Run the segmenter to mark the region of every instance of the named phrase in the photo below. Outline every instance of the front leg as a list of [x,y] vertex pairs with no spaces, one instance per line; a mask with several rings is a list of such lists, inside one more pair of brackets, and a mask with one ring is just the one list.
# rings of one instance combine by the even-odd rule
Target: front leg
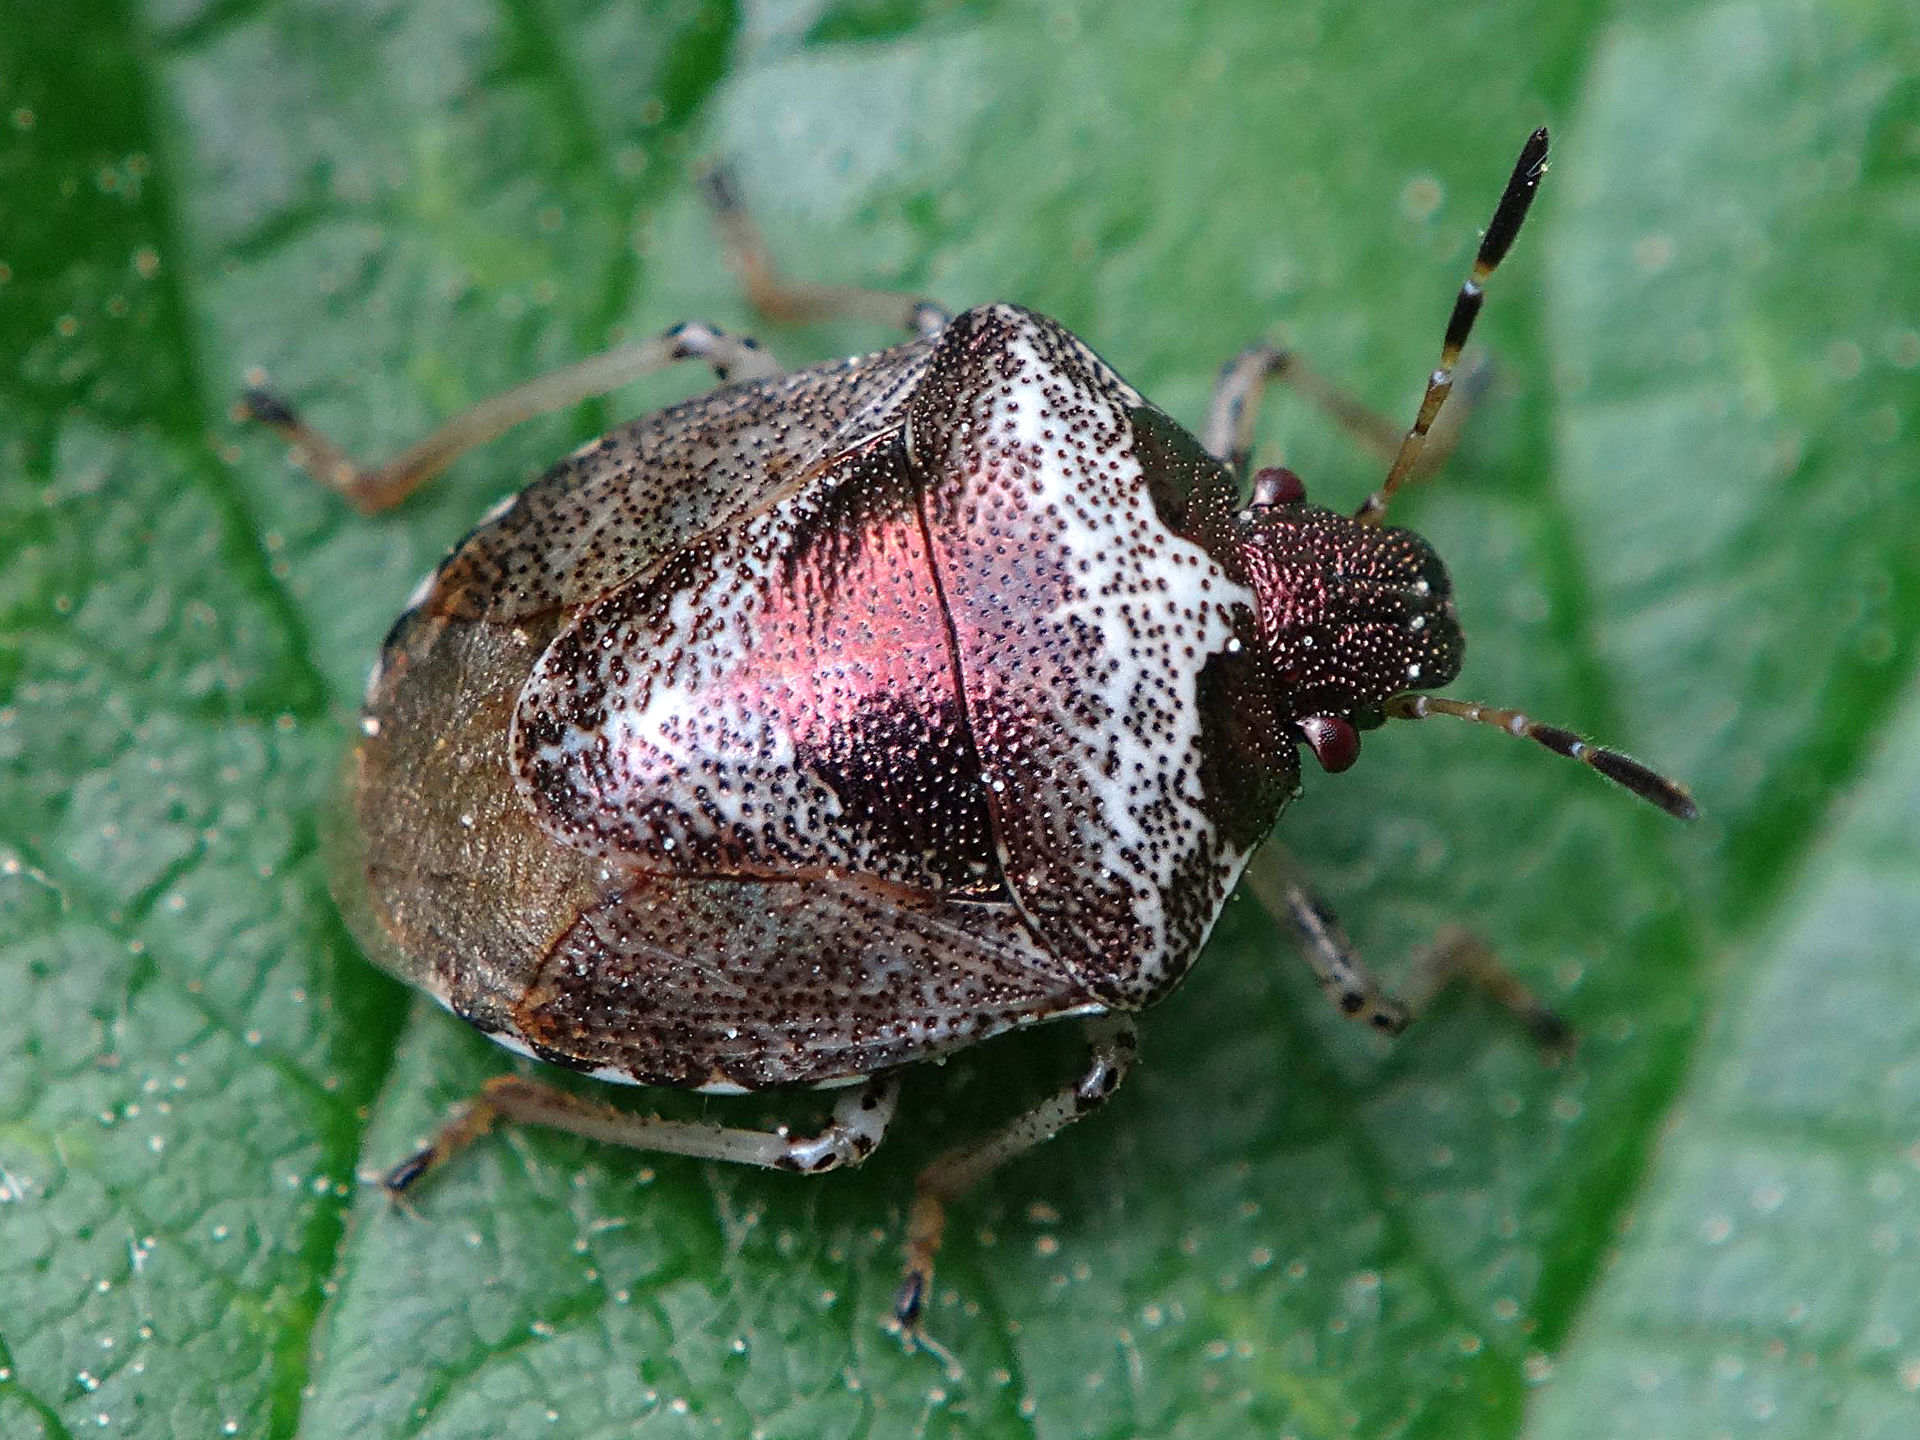
[[1478,986],[1510,1012],[1549,1056],[1565,1050],[1574,1040],[1571,1026],[1504,967],[1484,940],[1461,928],[1449,926],[1414,958],[1409,992],[1399,1000],[1387,995],[1370,972],[1328,904],[1313,893],[1286,852],[1272,846],[1246,873],[1250,888],[1271,916],[1293,928],[1304,956],[1330,999],[1343,1014],[1388,1034],[1397,1034],[1449,984],[1460,978]]
[[1294,932],[1302,954],[1329,999],[1342,1014],[1389,1034],[1398,1034],[1410,1022],[1407,1008],[1384,993],[1329,906],[1312,892],[1290,857],[1274,845],[1246,872],[1249,886],[1273,920],[1287,924]]

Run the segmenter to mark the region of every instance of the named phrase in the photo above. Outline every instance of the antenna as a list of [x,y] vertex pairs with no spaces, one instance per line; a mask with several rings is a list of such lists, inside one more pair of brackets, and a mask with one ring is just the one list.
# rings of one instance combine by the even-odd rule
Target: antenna
[[1546,127],[1535,130],[1525,143],[1483,238],[1468,280],[1460,287],[1447,328],[1438,367],[1431,373],[1415,422],[1407,433],[1381,487],[1372,493],[1356,512],[1354,519],[1366,525],[1380,524],[1393,494],[1412,476],[1432,426],[1454,384],[1454,369],[1484,302],[1484,286],[1508,252],[1530,208],[1545,170],[1549,141]]
[[1539,723],[1520,712],[1423,694],[1402,694],[1385,701],[1384,710],[1391,719],[1423,719],[1435,714],[1449,715],[1501,729],[1515,736],[1531,739],[1557,754],[1580,761],[1623,788],[1678,819],[1689,821],[1698,818],[1698,808],[1684,787],[1620,752],[1598,746],[1563,728]]

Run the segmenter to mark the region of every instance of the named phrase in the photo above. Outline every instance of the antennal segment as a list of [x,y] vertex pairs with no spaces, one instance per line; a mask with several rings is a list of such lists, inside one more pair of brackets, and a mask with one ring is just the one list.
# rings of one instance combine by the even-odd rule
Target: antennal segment
[[1447,328],[1438,367],[1431,373],[1415,422],[1407,433],[1383,483],[1356,512],[1355,519],[1364,524],[1380,524],[1393,494],[1414,474],[1429,432],[1453,386],[1455,367],[1484,302],[1484,286],[1508,252],[1528,212],[1547,167],[1548,133],[1545,127],[1535,130],[1525,144],[1480,245],[1469,279],[1460,287]]
[[1539,723],[1520,712],[1423,694],[1402,694],[1385,701],[1384,709],[1389,718],[1423,719],[1435,714],[1449,715],[1501,729],[1512,735],[1529,738],[1557,754],[1580,761],[1637,796],[1678,819],[1690,821],[1698,817],[1698,808],[1684,787],[1622,753],[1596,745],[1563,728]]

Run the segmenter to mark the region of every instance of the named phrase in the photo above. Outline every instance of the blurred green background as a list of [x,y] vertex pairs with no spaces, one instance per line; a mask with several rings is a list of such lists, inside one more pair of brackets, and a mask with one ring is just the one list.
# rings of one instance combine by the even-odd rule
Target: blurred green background
[[[0,39],[0,1436],[994,1436],[1911,1437],[1920,1410],[1920,808],[1920,19],[1899,0],[1572,4],[602,0],[25,0]],[[1474,924],[1583,1031],[1578,1057],[1548,1070],[1485,1001],[1456,994],[1394,1046],[1338,1020],[1255,905],[1237,900],[1189,984],[1148,1020],[1142,1070],[1110,1110],[994,1180],[960,1210],[930,1321],[967,1367],[957,1384],[880,1330],[913,1166],[946,1138],[985,1126],[1069,1062],[1045,1032],[913,1077],[899,1135],[861,1172],[802,1182],[515,1133],[481,1144],[401,1214],[357,1178],[401,1155],[506,1055],[372,972],[334,919],[315,849],[316,818],[367,662],[408,589],[487,504],[608,423],[699,387],[681,373],[513,433],[387,519],[356,518],[231,419],[231,399],[256,367],[360,452],[383,454],[468,400],[608,343],[691,316],[751,328],[686,177],[696,158],[725,154],[794,274],[919,288],[954,306],[1010,298],[1060,316],[1174,415],[1195,423],[1217,363],[1262,332],[1286,337],[1374,404],[1409,415],[1473,243],[1524,134],[1551,123],[1556,166],[1483,321],[1499,376],[1451,468],[1402,510],[1449,558],[1471,647],[1457,692],[1590,729],[1687,778],[1708,818],[1680,828],[1566,764],[1468,727],[1397,727],[1346,777],[1318,777],[1282,827],[1385,971],[1445,920]],[[1299,404],[1279,402],[1262,429],[1325,501],[1352,505],[1379,468]],[[850,325],[764,335],[796,362],[892,340]],[[756,1103],[678,1101],[678,1113],[754,1116]]]

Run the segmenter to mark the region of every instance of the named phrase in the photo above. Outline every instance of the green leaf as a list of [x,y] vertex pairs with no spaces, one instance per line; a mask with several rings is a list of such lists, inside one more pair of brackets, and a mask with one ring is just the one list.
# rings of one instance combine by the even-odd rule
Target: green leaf
[[[1920,25],[1894,0],[1556,6],[1031,4],[1010,0],[107,1],[14,8],[0,42],[0,1135],[0,1436],[420,1436],[1625,1436],[1908,1434],[1920,1384],[1920,1023],[1914,1012],[1920,656]],[[1375,733],[1351,775],[1315,778],[1282,831],[1386,973],[1442,922],[1468,921],[1582,1030],[1580,1053],[1550,1070],[1485,1000],[1455,993],[1392,1046],[1334,1016],[1256,907],[1236,900],[1191,982],[1149,1018],[1139,1076],[1108,1110],[995,1178],[958,1209],[931,1320],[967,1369],[957,1383],[881,1331],[915,1164],[1000,1118],[1073,1062],[1063,1033],[1037,1032],[911,1077],[896,1137],[862,1171],[810,1181],[616,1152],[546,1133],[502,1132],[435,1176],[409,1215],[363,1184],[511,1057],[367,966],[334,915],[315,836],[366,665],[412,584],[487,504],[611,421],[700,387],[679,373],[513,432],[387,518],[355,517],[229,412],[256,369],[359,452],[387,453],[460,405],[608,343],[693,317],[752,328],[686,176],[698,156],[725,153],[793,274],[1030,304],[1062,318],[1178,417],[1197,422],[1217,363],[1270,330],[1374,405],[1409,415],[1459,279],[1520,139],[1549,122],[1557,159],[1536,215],[1491,289],[1483,337],[1499,368],[1449,473],[1404,506],[1450,561],[1473,650],[1457,692],[1591,729],[1686,777],[1708,819],[1680,829],[1538,750],[1444,723]],[[1355,503],[1380,467],[1296,401],[1276,396],[1262,433],[1328,502]],[[890,341],[851,324],[764,335],[795,362]],[[675,1113],[806,1122],[818,1104],[662,1099]]]

